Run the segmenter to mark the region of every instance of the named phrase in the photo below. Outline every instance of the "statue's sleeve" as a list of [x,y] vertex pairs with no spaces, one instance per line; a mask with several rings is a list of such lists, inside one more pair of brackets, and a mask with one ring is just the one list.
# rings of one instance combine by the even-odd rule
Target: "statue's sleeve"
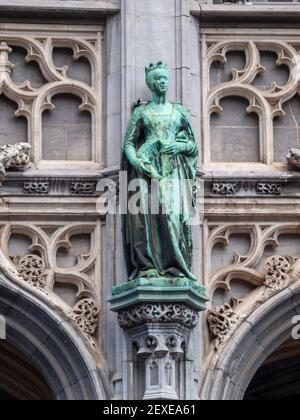
[[186,155],[192,157],[197,157],[198,155],[198,148],[194,131],[192,127],[192,125],[191,118],[189,112],[182,106],[177,104],[178,108],[178,109],[181,113],[182,117],[182,127],[186,132],[190,141],[187,142]]
[[136,154],[137,150],[137,142],[140,136],[142,129],[142,107],[137,107],[132,114],[127,130],[123,147],[123,152],[132,166],[136,166],[135,165],[137,158]]

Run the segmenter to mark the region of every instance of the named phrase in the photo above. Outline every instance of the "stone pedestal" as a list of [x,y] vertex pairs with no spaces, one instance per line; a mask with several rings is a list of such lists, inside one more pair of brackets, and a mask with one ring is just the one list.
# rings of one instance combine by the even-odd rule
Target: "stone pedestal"
[[180,400],[179,389],[179,377],[178,373],[185,362],[185,354],[189,341],[191,330],[199,323],[199,312],[205,309],[206,297],[205,288],[187,279],[140,279],[114,287],[110,301],[112,310],[118,313],[118,321],[120,326],[127,331],[132,347],[135,343],[137,350],[137,360],[143,361],[144,388],[143,399],[148,400],[158,400],[162,399],[173,400]]

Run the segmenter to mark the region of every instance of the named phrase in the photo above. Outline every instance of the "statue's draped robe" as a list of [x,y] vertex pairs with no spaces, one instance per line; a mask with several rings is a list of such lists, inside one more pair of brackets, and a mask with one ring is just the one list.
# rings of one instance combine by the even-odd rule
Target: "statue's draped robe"
[[[132,115],[127,132],[124,145],[124,157],[123,168],[128,171],[128,182],[138,178],[140,182],[140,204],[143,211],[136,215],[129,212],[124,218],[124,246],[128,272],[131,279],[146,277],[184,277],[196,280],[191,271],[193,249],[192,244],[192,231],[190,222],[193,200],[193,190],[196,173],[198,151],[188,112],[181,105],[173,104],[171,114],[162,114],[156,113],[154,108],[149,105],[143,105],[136,108]],[[143,159],[148,168],[153,168],[153,173],[158,174],[163,178],[158,187],[152,186],[150,178],[137,172],[131,165],[127,158],[128,153],[136,153],[137,157]],[[179,142],[187,146],[187,152],[173,155],[162,153],[162,147],[173,142]],[[159,214],[151,214],[151,207],[155,202],[159,203]],[[129,203],[135,192],[129,192]]]

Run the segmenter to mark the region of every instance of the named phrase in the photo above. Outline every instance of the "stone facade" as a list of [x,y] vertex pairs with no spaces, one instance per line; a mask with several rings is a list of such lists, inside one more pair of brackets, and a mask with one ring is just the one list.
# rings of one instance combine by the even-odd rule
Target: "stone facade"
[[[300,7],[296,4],[218,4],[200,0],[0,0],[0,145],[27,142],[31,145],[30,155],[31,167],[22,172],[6,167],[1,180],[0,227],[0,315],[5,318],[7,342],[34,364],[29,368],[38,385],[38,370],[46,381],[44,395],[59,399],[150,399],[163,397],[152,388],[151,369],[162,382],[168,379],[169,399],[243,399],[254,375],[267,358],[290,338],[292,317],[300,313],[299,254],[299,197],[300,175],[286,160],[290,148],[299,148],[299,120]],[[112,290],[127,281],[122,242],[122,216],[107,212],[105,186],[110,190],[111,180],[116,181],[116,193],[120,192],[119,177],[122,143],[134,103],[150,99],[144,80],[144,66],[162,59],[168,64],[171,74],[170,101],[182,103],[190,112],[201,154],[198,167],[199,222],[194,225],[194,271],[208,295],[208,309],[198,314],[190,303],[175,306],[165,300],[125,310],[117,316],[111,309]],[[17,399],[22,397],[21,390],[0,375],[0,391]]]

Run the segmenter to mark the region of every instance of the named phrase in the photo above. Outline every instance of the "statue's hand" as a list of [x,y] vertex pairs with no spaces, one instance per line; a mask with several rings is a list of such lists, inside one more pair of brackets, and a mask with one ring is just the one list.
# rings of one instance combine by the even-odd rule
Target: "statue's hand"
[[186,151],[186,145],[187,144],[178,142],[179,143],[173,143],[165,146],[162,150],[163,153],[174,155],[176,154],[185,153]]
[[160,179],[162,178],[160,175],[152,165],[151,162],[146,161],[141,159],[138,159],[135,165],[135,168],[140,174],[145,175],[150,178],[156,179]]

